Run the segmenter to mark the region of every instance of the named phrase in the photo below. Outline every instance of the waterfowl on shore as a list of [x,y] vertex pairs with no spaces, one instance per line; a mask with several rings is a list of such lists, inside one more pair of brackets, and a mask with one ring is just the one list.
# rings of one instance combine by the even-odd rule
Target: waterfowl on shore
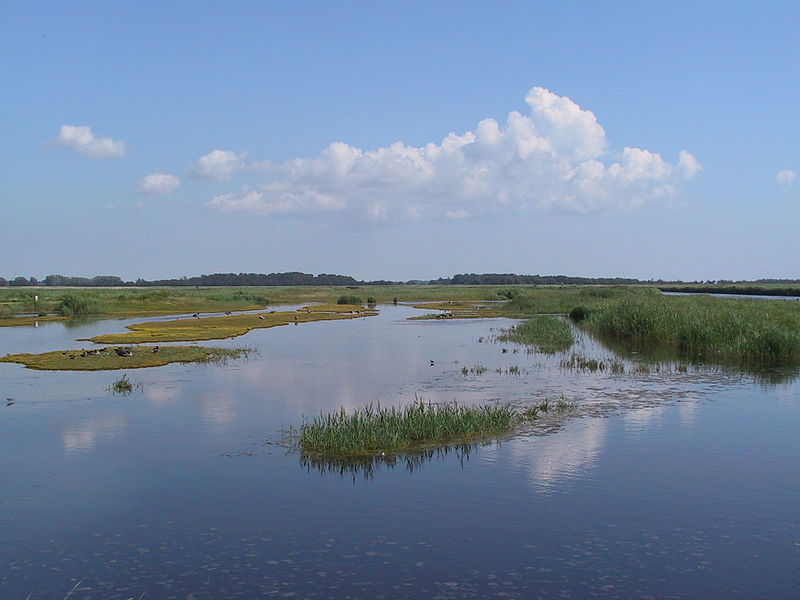
[[132,356],[132,349],[128,348],[118,347],[114,349],[117,355],[123,357],[127,357]]
[[160,349],[159,350],[159,346],[154,346],[152,350],[153,353],[159,353]]
[[258,315],[258,317],[260,320],[264,320],[266,318],[262,315]]

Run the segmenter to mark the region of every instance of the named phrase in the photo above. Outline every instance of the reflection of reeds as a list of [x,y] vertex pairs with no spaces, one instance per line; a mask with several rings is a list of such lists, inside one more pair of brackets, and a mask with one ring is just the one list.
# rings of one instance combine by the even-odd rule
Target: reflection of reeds
[[497,435],[510,430],[518,421],[517,413],[512,407],[496,405],[470,406],[454,404],[431,404],[419,400],[413,404],[400,408],[386,408],[371,405],[348,413],[345,409],[317,417],[313,421],[302,423],[299,434],[299,443],[304,453],[342,456],[387,453],[441,445],[453,442],[467,442]]
[[435,459],[442,459],[453,453],[463,465],[468,460],[471,453],[477,450],[478,444],[456,444],[421,450],[413,452],[358,456],[330,456],[314,454],[301,454],[300,464],[309,471],[317,471],[322,475],[337,475],[342,477],[349,476],[355,480],[357,476],[361,476],[365,479],[372,479],[377,471],[383,468],[388,469],[394,469],[398,467],[405,467],[410,473],[419,469],[426,463]]

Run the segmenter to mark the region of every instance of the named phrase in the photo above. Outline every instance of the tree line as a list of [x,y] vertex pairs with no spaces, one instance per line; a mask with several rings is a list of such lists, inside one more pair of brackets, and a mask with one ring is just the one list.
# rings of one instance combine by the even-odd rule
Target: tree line
[[[610,278],[598,278],[557,275],[527,275],[490,273],[478,274],[458,274],[451,277],[432,280],[415,280],[404,282],[383,280],[371,281],[360,281],[350,276],[334,274],[324,274],[314,275],[300,272],[268,273],[219,273],[169,279],[125,281],[118,276],[104,275],[89,277],[79,277],[50,274],[42,280],[18,276],[8,280],[0,276],[0,287],[46,286],[51,287],[112,287],[185,286],[202,287],[225,286],[339,286],[428,284],[443,285],[624,285],[643,284],[652,285],[666,291],[670,284],[697,285],[696,291],[709,292],[708,286],[717,285],[722,293],[733,293],[734,289],[723,289],[734,284],[772,284],[799,285],[800,279],[762,279],[751,281],[710,280],[685,282],[614,277]],[[736,288],[736,293],[756,293],[755,289],[749,292]],[[691,291],[684,286],[680,291]]]

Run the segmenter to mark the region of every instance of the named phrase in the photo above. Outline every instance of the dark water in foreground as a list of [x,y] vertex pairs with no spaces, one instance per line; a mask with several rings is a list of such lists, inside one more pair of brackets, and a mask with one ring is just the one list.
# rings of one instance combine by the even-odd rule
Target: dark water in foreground
[[[46,373],[0,364],[0,398],[15,399],[0,409],[0,599],[63,598],[80,581],[71,599],[156,598],[800,598],[800,479],[800,393],[795,380],[771,386],[734,371],[690,367],[686,374],[667,364],[637,368],[637,356],[624,358],[625,375],[560,369],[562,356],[530,355],[515,345],[488,343],[493,328],[511,325],[511,321],[405,321],[412,309],[384,306],[380,317],[261,330],[219,345],[257,347],[258,356],[226,365],[176,365],[127,373],[140,386],[127,398],[105,390],[121,373]],[[376,465],[371,473],[320,470],[281,444],[281,431],[322,410],[413,401],[415,393],[428,400],[473,402],[500,399],[522,405],[563,394],[580,406],[573,415],[495,444],[419,458],[408,467],[404,460]],[[126,320],[66,329],[61,324],[0,330],[0,354],[82,346],[74,338],[121,329]],[[611,358],[611,352],[583,337],[575,351],[587,357]],[[462,375],[461,367],[486,366],[486,373]],[[519,377],[504,371],[519,366]]]

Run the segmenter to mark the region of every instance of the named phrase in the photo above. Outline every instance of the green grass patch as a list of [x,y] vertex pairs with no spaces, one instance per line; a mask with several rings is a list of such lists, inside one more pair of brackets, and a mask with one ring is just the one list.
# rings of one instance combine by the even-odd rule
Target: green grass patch
[[519,415],[512,407],[497,405],[471,406],[453,404],[437,405],[420,401],[402,408],[383,408],[371,405],[348,413],[344,408],[336,412],[320,416],[302,425],[299,434],[299,444],[304,453],[342,456],[400,452],[459,442],[474,441],[508,432],[519,422]]
[[540,352],[548,354],[566,351],[574,344],[574,338],[569,324],[562,318],[551,316],[536,316],[506,331],[497,337],[499,341],[508,341],[534,347]]

